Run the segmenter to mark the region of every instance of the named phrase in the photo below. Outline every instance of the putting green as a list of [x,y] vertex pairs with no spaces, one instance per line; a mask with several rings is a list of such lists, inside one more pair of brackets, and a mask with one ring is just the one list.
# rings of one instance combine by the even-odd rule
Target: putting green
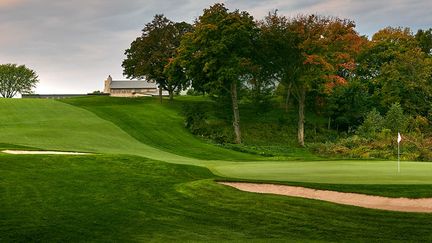
[[323,183],[346,184],[432,184],[432,163],[418,162],[401,162],[401,172],[397,173],[397,162],[391,161],[326,161],[304,162],[276,162],[271,161],[267,162],[230,163],[218,164],[214,164],[209,166],[213,173],[222,176],[243,179],[260,180],[281,181],[300,182]]

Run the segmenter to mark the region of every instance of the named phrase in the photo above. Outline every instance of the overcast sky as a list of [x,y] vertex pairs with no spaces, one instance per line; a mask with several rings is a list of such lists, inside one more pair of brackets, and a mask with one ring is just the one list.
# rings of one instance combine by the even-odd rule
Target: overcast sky
[[387,26],[398,26],[409,27],[413,30],[432,28],[432,0],[229,0],[225,1],[205,0],[126,0],[122,1],[108,0],[0,0],[0,64],[11,63],[23,64],[36,71],[40,79],[35,93],[85,93],[103,89],[103,81],[110,73],[115,80],[123,79],[121,63],[124,58],[124,51],[139,34],[144,25],[151,20],[155,14],[162,13],[171,20],[191,22],[201,14],[203,9],[217,2],[224,2],[230,10],[238,9],[247,11],[259,20],[271,10],[278,9],[280,14],[293,17],[300,13],[311,14],[331,15],[354,20],[357,25],[357,30],[360,34],[370,36],[378,30]]

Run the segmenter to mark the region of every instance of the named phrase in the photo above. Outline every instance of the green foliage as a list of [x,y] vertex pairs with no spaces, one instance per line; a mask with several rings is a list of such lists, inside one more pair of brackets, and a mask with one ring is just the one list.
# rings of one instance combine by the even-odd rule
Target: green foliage
[[240,116],[238,108],[238,91],[242,83],[246,82],[250,78],[253,67],[254,47],[254,42],[258,31],[252,16],[245,12],[234,11],[229,13],[223,4],[218,3],[205,10],[202,16],[200,16],[196,22],[194,31],[185,35],[182,41],[177,58],[181,66],[186,69],[187,75],[192,81],[192,85],[194,89],[201,90],[211,93],[212,95],[224,97],[230,95],[233,115],[233,126],[235,134],[235,143],[241,143],[240,120]]
[[392,61],[385,63],[381,66],[381,74],[377,77],[376,81],[380,83],[381,87],[379,96],[381,97],[381,103],[385,108],[396,102],[400,103],[403,109],[411,114],[416,115],[416,114],[423,115],[427,114],[432,104],[430,100],[432,99],[432,59],[424,56],[426,55],[419,50],[421,49],[412,49],[401,53],[397,53]]
[[380,132],[384,127],[384,119],[376,109],[371,110],[366,116],[364,121],[360,127],[358,129],[358,133],[365,137],[374,138],[377,132]]
[[24,65],[10,64],[2,64],[0,67],[0,95],[5,98],[10,98],[14,97],[17,93],[31,93],[33,88],[35,88],[38,81],[39,81],[36,72],[28,68]]
[[173,22],[162,15],[155,15],[154,19],[144,27],[142,35],[132,42],[130,48],[125,51],[126,58],[121,65],[124,69],[123,73],[129,78],[144,78],[155,81],[164,89],[170,92],[170,99],[173,99],[173,92],[181,89],[187,86],[188,81],[182,71],[172,59],[176,53],[176,49],[180,44],[180,40],[184,34],[192,30],[192,26],[184,22],[178,23]]
[[331,127],[341,131],[347,131],[358,126],[363,119],[364,114],[368,112],[371,105],[371,96],[368,92],[368,87],[363,83],[356,79],[352,79],[345,85],[336,86],[333,91],[325,96],[325,103],[320,110],[322,114],[330,116],[331,120]]
[[429,30],[425,30],[419,29],[416,34],[415,37],[419,44],[423,52],[430,55],[432,54],[432,28],[427,29]]
[[199,91],[192,88],[188,89],[186,94],[189,96],[201,96],[205,93]]
[[400,104],[398,103],[394,103],[390,108],[386,114],[384,121],[385,127],[389,129],[393,132],[404,132],[407,124],[407,120],[402,108]]

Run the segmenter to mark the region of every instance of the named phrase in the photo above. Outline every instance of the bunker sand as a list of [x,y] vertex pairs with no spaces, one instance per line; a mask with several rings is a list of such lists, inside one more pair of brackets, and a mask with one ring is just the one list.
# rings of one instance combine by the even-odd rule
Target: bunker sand
[[43,155],[47,155],[51,154],[56,155],[88,155],[89,153],[71,152],[53,151],[34,151],[16,150],[3,150],[2,153],[21,155],[19,154],[24,154]]
[[320,200],[341,204],[376,209],[405,212],[413,212],[432,213],[432,198],[411,199],[407,198],[391,198],[378,196],[374,196],[355,193],[348,193],[332,191],[311,189],[307,188],[283,185],[248,183],[226,182],[218,182],[221,184],[233,187],[243,191],[258,193],[273,194],[297,197]]

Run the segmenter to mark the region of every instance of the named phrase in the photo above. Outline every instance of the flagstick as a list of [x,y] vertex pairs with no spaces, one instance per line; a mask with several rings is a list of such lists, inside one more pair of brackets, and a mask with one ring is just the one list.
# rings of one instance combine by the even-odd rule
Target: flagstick
[[400,143],[402,139],[400,134],[398,130],[398,136],[397,140],[398,146],[398,173],[400,173]]
[[398,173],[400,173],[400,144],[398,141]]

